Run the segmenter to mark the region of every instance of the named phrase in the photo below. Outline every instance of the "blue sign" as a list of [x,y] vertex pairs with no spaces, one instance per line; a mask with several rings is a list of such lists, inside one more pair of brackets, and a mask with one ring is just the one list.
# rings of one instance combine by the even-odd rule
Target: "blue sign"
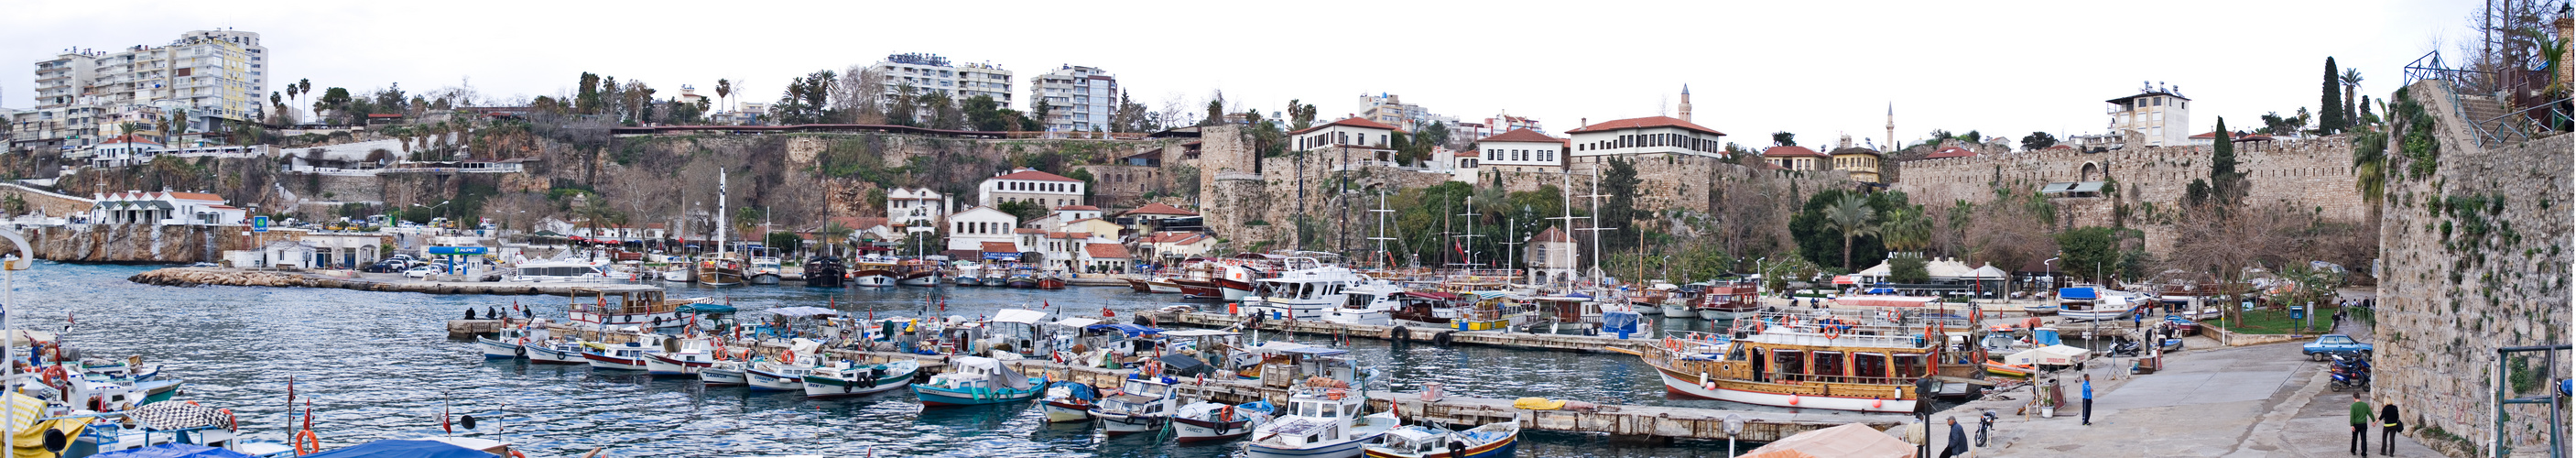
[[255,216],[251,218],[251,224],[253,232],[267,232],[271,220],[266,216]]
[[1017,261],[1022,254],[1018,252],[984,252],[981,259],[988,260],[996,260]]
[[488,254],[488,249],[484,247],[466,247],[437,246],[429,248],[429,253],[435,255],[481,255]]

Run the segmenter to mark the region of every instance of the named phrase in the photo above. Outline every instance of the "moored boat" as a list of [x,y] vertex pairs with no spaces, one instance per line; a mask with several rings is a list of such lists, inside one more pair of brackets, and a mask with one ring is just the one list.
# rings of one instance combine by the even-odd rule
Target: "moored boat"
[[851,285],[857,287],[890,287],[896,285],[896,261],[872,256],[858,260],[853,265],[849,274]]
[[1756,314],[1761,308],[1756,285],[1751,282],[1739,281],[1714,283],[1704,288],[1698,302],[1693,304],[1692,308],[1700,318],[1711,320],[1731,320]]
[[868,395],[902,388],[909,385],[920,366],[919,361],[904,359],[881,364],[858,365],[843,361],[816,368],[809,372],[804,378],[804,390],[807,397],[836,397]]
[[1911,412],[1922,394],[1913,392],[1916,379],[1935,375],[1941,360],[1943,339],[1933,338],[1920,322],[1886,322],[1869,312],[1795,313],[1764,313],[1740,319],[1731,334],[1673,331],[1661,344],[1638,350],[1613,350],[1640,356],[1643,361],[1656,368],[1669,393],[1768,406],[1878,412]]
[[582,355],[592,368],[610,370],[641,371],[647,370],[645,352],[655,349],[639,342],[630,342],[614,344],[593,342],[586,344],[592,347]]
[[1066,274],[1059,271],[1053,271],[1051,270],[1040,274],[1036,278],[1036,287],[1040,289],[1060,289],[1067,286]]
[[1361,416],[1365,400],[1358,390],[1321,386],[1310,383],[1299,387],[1291,396],[1286,414],[1256,428],[1253,434],[1254,440],[1246,443],[1245,447],[1248,457],[1259,458],[1350,457],[1362,455],[1364,447],[1397,426],[1398,419],[1390,412]]
[[511,359],[525,356],[528,350],[523,347],[534,341],[528,336],[529,331],[524,324],[520,326],[505,326],[493,337],[476,336],[477,346],[486,359]]
[[1483,425],[1464,431],[1451,431],[1442,428],[1419,425],[1401,427],[1388,432],[1379,443],[1366,448],[1366,456],[1373,458],[1505,458],[1513,456],[1518,442],[1519,425],[1513,421]]
[[916,259],[902,261],[895,270],[895,275],[897,283],[904,286],[911,286],[934,287],[939,285],[940,279],[940,272],[938,267],[935,263]]
[[1264,401],[1235,405],[1201,401],[1182,406],[1172,418],[1177,442],[1185,443],[1233,439],[1245,436],[1270,421],[1274,409],[1270,403]]
[[700,370],[697,375],[702,384],[712,386],[736,386],[748,384],[748,363],[743,361],[725,360],[719,360]]
[[791,340],[790,348],[780,354],[777,360],[752,362],[743,373],[750,389],[762,391],[784,391],[801,392],[805,389],[804,378],[811,373],[819,362],[817,352],[822,342],[800,338]]
[[780,283],[783,277],[783,269],[781,261],[774,257],[755,257],[751,259],[749,269],[744,273],[746,283],[756,285],[775,285]]
[[1119,392],[1101,399],[1091,413],[1101,421],[1104,432],[1108,435],[1113,436],[1160,430],[1166,426],[1175,408],[1171,384],[1175,381],[1164,377],[1139,377],[1125,379]]
[[545,342],[532,344],[525,347],[530,362],[538,364],[558,364],[562,365],[587,364],[587,359],[582,356],[586,348],[581,342],[569,340],[551,340]]
[[662,376],[692,376],[712,364],[715,360],[713,351],[705,339],[677,339],[664,342],[676,342],[678,348],[672,351],[648,352],[644,354],[647,375]]
[[933,376],[929,382],[914,384],[910,387],[924,406],[953,406],[999,404],[1034,400],[1043,393],[1043,379],[1024,376],[993,359],[973,356],[958,356],[949,360],[949,371]]
[[1038,274],[1034,269],[1025,267],[1013,269],[1008,275],[1005,283],[1008,287],[1015,288],[1034,288],[1038,286]]
[[1050,384],[1041,403],[1041,408],[1045,415],[1046,423],[1065,423],[1089,421],[1093,418],[1092,410],[1098,397],[1098,392],[1088,385],[1070,381],[1058,381]]

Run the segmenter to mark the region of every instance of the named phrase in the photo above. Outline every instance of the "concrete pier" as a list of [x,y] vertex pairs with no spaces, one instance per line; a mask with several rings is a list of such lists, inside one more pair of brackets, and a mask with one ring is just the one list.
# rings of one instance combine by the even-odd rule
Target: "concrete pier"
[[[1306,334],[1341,335],[1379,339],[1417,342],[1458,344],[1541,350],[1596,352],[1607,352],[1609,348],[1643,348],[1655,345],[1657,341],[1645,334],[1633,334],[1631,339],[1619,339],[1612,335],[1593,336],[1492,331],[1463,331],[1434,327],[1364,325],[1311,321],[1266,320],[1259,324],[1259,329]],[[1183,325],[1216,328],[1231,328],[1244,321],[1243,317],[1219,313],[1191,312],[1139,312],[1138,315],[1157,325]]]
[[168,286],[245,286],[335,288],[368,291],[441,294],[548,295],[570,295],[575,290],[616,292],[658,290],[660,285],[619,282],[448,282],[406,279],[384,280],[351,276],[347,277],[311,271],[253,270],[249,269],[183,267],[151,270],[129,277],[130,282]]
[[[1401,404],[1397,411],[1407,421],[1432,421],[1460,425],[1475,425],[1511,421],[1525,429],[1670,439],[1677,438],[1715,440],[1729,439],[1724,425],[1729,416],[1743,420],[1744,431],[1732,438],[1752,442],[1767,442],[1809,431],[1858,422],[1884,430],[1907,422],[1910,416],[1845,412],[1805,413],[1727,410],[1656,406],[1604,405],[1593,411],[1516,409],[1513,400],[1451,396],[1425,401],[1420,394],[1372,390],[1366,392],[1371,412],[1382,412]],[[1242,403],[1263,400],[1284,406],[1290,395],[1288,388],[1228,377],[1183,380],[1177,387],[1184,396],[1201,396],[1217,402]],[[1005,362],[1021,373],[1111,388],[1138,370],[1130,369],[1114,370],[1058,364],[1045,360],[1030,359]],[[899,360],[916,360],[922,364],[924,377],[944,369],[946,356],[836,349],[824,349],[826,357],[870,364]],[[636,334],[583,330],[557,325],[553,333],[604,342],[619,343],[637,340]],[[447,325],[453,339],[506,326],[501,320],[450,320]],[[751,353],[773,358],[787,347],[773,342],[750,345]]]

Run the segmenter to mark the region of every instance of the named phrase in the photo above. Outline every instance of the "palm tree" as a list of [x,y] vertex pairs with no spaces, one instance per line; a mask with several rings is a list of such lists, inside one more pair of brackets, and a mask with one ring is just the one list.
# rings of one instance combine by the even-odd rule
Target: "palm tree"
[[1830,226],[1835,228],[1842,234],[1844,241],[1842,245],[1843,257],[1843,268],[1847,270],[1851,268],[1850,252],[1854,239],[1861,236],[1877,234],[1879,230],[1875,209],[1869,207],[1866,196],[1857,193],[1846,195],[1826,208],[1825,216]]
[[730,95],[733,90],[732,83],[727,79],[719,79],[715,89],[719,97],[718,105],[723,105],[724,99]]
[[822,233],[818,237],[832,250],[826,254],[838,255],[838,249],[846,236],[852,229],[838,221],[827,221],[822,227]]
[[2355,104],[2357,87],[2363,80],[2362,74],[2355,68],[2345,67],[2339,78],[2340,84],[2344,86],[2345,94],[2345,117],[2350,120],[2349,124],[2358,125],[2359,121],[2357,108]]
[[1891,251],[1909,252],[1927,250],[1931,244],[1931,220],[1927,219],[1921,206],[1909,206],[1890,213],[1881,231],[1886,248]]

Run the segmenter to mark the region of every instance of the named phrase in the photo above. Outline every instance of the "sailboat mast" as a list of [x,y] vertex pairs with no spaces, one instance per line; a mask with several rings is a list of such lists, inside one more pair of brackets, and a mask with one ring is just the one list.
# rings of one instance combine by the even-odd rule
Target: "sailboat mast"
[[1370,211],[1377,215],[1377,235],[1369,239],[1377,242],[1377,254],[1371,258],[1379,263],[1381,269],[1392,269],[1391,255],[1387,251],[1386,242],[1393,239],[1386,235],[1386,223],[1388,214],[1393,212],[1386,205],[1386,192],[1382,190],[1380,194],[1380,204],[1378,208]]
[[727,182],[727,171],[720,168],[718,211],[714,219],[717,223],[716,242],[719,246],[719,256],[721,257],[729,254],[729,236],[726,230],[729,224],[724,220],[726,216]]

